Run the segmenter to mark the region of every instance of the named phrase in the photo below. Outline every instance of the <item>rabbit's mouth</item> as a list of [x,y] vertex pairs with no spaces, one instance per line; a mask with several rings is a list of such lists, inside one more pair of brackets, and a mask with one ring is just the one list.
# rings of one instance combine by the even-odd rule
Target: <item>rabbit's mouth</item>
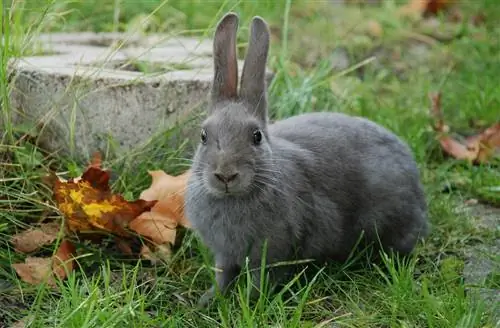
[[206,182],[206,186],[209,192],[215,196],[219,198],[231,196],[240,196],[248,193],[249,187],[251,183],[251,179],[245,174],[235,173],[227,175],[219,175],[216,173],[214,174],[210,174]]

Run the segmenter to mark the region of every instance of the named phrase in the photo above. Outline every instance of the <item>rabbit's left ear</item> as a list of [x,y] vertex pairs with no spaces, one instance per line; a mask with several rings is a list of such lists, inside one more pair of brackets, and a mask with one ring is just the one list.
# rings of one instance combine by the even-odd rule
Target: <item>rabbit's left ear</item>
[[242,71],[240,90],[240,98],[246,102],[253,109],[256,116],[265,122],[267,121],[267,101],[266,82],[265,78],[267,59],[269,50],[270,36],[269,30],[265,21],[260,17],[257,16],[252,19],[249,44]]

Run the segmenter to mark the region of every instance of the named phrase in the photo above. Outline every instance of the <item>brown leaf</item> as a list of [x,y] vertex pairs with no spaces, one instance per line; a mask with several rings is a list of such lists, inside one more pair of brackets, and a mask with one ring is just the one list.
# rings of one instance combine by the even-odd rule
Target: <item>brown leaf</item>
[[438,139],[444,152],[453,157],[459,160],[465,160],[476,163],[483,163],[490,159],[500,147],[500,122],[495,124],[478,134],[465,139],[465,143],[462,143],[455,139],[447,135],[449,128],[444,122],[443,114],[441,110],[440,96],[439,92],[430,94],[431,104],[431,115],[434,120],[433,128],[438,134]]
[[29,253],[37,250],[45,245],[49,244],[56,240],[60,229],[60,224],[56,222],[42,224],[37,228],[33,228],[26,230],[11,237],[11,243],[13,244],[16,251],[24,253]]
[[45,281],[48,285],[54,287],[56,284],[53,274],[57,275],[61,279],[66,278],[67,274],[73,270],[74,266],[74,261],[72,258],[75,252],[75,248],[73,244],[67,240],[63,240],[60,245],[56,253],[53,257],[46,258],[32,257],[27,257],[24,263],[19,263],[11,264],[21,279],[26,282],[35,285],[39,284]]
[[102,167],[102,155],[99,151],[95,151],[93,155],[91,161],[91,162],[89,165],[89,167],[100,168]]
[[456,0],[410,0],[407,4],[400,8],[401,13],[405,15],[410,15],[414,14],[419,15],[436,14],[441,11],[451,6]]
[[66,218],[67,227],[70,231],[77,232],[85,232],[99,230],[105,231],[122,236],[127,236],[128,232],[125,229],[128,223],[142,213],[151,209],[157,201],[146,201],[141,199],[131,202],[127,201],[120,195],[112,193],[109,186],[109,182],[110,176],[109,172],[98,167],[100,162],[95,160],[83,174],[81,178],[65,180],[57,179],[54,185],[54,196],[60,210]]
[[73,244],[67,240],[63,240],[60,245],[56,253],[53,257],[46,258],[32,257],[27,257],[24,263],[18,263],[12,264],[12,266],[22,280],[33,285],[37,285],[43,282],[47,282],[48,285],[53,287],[56,286],[55,280],[53,274],[57,275],[61,279],[66,278],[67,274],[73,270],[74,266],[74,261],[72,258],[75,252],[75,248]]
[[433,127],[435,131],[443,133],[447,133],[449,131],[449,127],[444,123],[444,118],[443,114],[441,110],[441,94],[439,93],[431,93],[430,92],[429,97],[431,101],[431,115],[434,119],[434,125]]
[[466,140],[466,147],[472,151],[477,152],[477,156],[476,161],[480,163],[486,162],[489,158],[493,157],[498,150],[500,150],[500,122],[499,122],[486,129],[482,132],[474,136],[468,137]]
[[472,17],[472,24],[477,27],[484,24],[486,20],[486,15],[483,13],[478,13]]
[[[152,178],[152,182],[150,187],[141,193],[140,198],[151,201],[156,200],[158,201],[149,212],[144,212],[129,224],[129,228],[139,234],[147,238],[156,245],[169,248],[169,245],[175,243],[177,225],[190,226],[184,214],[184,196],[186,185],[190,172],[189,170],[178,176],[171,176],[160,170],[149,172]],[[143,257],[147,257],[147,249],[143,248],[141,251]]]
[[18,263],[12,264],[12,266],[22,280],[30,284],[36,285],[42,282],[47,280],[47,283],[52,286],[53,285],[53,281],[49,276],[51,270],[52,258],[27,257],[24,263]]
[[151,212],[156,212],[156,215],[162,215],[170,220],[173,220],[179,224],[186,227],[190,227],[190,223],[185,216],[184,209],[184,197],[187,181],[191,172],[189,170],[178,176],[173,176],[166,174],[164,171],[158,170],[149,172],[152,178],[152,182],[150,187],[142,192],[139,198],[150,201],[158,200],[151,210]]
[[467,147],[458,141],[450,137],[444,136],[440,137],[439,141],[443,150],[451,156],[459,160],[463,160],[474,161],[477,157],[478,153],[477,151],[468,149]]
[[73,258],[76,252],[76,248],[71,242],[67,240],[63,240],[60,245],[56,253],[53,257],[52,269],[54,274],[55,274],[61,279],[66,278],[68,273],[72,272],[74,269],[74,260]]
[[116,239],[115,237],[115,242],[117,247],[123,254],[128,255],[133,255],[134,253],[130,244],[130,242],[129,240],[117,237]]

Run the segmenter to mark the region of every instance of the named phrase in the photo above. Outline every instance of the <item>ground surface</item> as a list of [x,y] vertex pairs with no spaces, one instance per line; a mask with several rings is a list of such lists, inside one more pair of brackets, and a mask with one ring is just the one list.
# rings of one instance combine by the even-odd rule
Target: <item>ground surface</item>
[[[325,1],[294,1],[290,9],[284,1],[235,2],[203,1],[97,1],[73,2],[36,0],[28,2],[12,2],[17,5],[4,29],[10,46],[2,48],[0,83],[3,121],[0,153],[0,328],[31,314],[34,319],[30,327],[262,327],[495,327],[499,309],[493,307],[500,283],[498,250],[499,224],[500,178],[498,163],[473,166],[443,156],[429,126],[429,92],[441,90],[443,109],[450,126],[465,134],[474,132],[470,122],[490,124],[498,120],[500,111],[500,42],[500,5],[494,0],[460,3],[464,24],[449,22],[451,15],[421,22],[398,18],[394,2],[386,1],[383,6],[348,7]],[[50,155],[32,145],[20,127],[9,124],[8,84],[5,69],[8,58],[29,51],[29,35],[38,31],[73,30],[167,32],[211,34],[213,26],[222,13],[231,8],[242,15],[240,42],[245,43],[249,19],[254,15],[262,16],[271,23],[273,35],[270,65],[277,73],[270,95],[271,112],[275,118],[325,108],[368,117],[391,129],[410,144],[419,164],[428,197],[433,228],[431,236],[418,249],[413,259],[397,267],[389,260],[383,268],[365,266],[353,268],[330,267],[307,286],[294,286],[295,295],[286,294],[259,300],[258,304],[248,305],[243,289],[209,309],[201,311],[191,305],[210,284],[210,261],[203,246],[189,232],[171,262],[152,266],[125,259],[110,249],[85,248],[88,257],[80,261],[82,267],[56,292],[27,285],[19,280],[10,264],[24,258],[13,251],[8,241],[11,234],[46,215],[55,216],[49,194],[39,179],[50,168],[78,175],[84,164]],[[148,170],[161,168],[172,174],[186,169],[174,150],[164,149],[159,141],[127,158],[109,163],[116,175],[114,190],[134,198],[149,184]],[[347,69],[374,55],[377,59],[343,75],[337,68]]]

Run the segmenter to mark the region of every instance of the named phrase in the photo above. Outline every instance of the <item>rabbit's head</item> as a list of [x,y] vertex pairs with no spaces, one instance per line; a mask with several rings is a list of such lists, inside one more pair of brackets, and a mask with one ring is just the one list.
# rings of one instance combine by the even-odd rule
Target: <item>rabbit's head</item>
[[200,143],[194,160],[195,172],[203,182],[206,191],[216,196],[240,195],[248,193],[258,186],[259,178],[271,169],[266,168],[271,158],[271,151],[267,126],[267,100],[265,75],[269,44],[269,28],[262,18],[254,17],[251,24],[249,45],[243,67],[239,93],[238,86],[237,52],[236,45],[238,22],[238,15],[229,12],[219,22],[216,29],[213,46],[214,56],[214,75],[211,93],[211,100],[208,110],[208,115],[201,125]]

